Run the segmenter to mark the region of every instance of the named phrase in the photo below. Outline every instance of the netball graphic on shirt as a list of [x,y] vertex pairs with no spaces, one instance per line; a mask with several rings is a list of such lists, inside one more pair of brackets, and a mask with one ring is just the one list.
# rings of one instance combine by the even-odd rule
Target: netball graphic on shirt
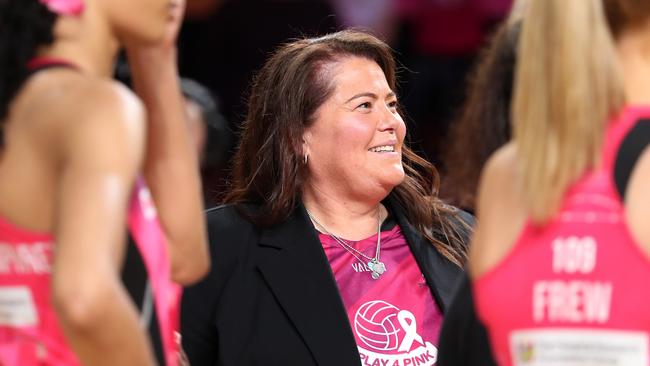
[[414,365],[435,365],[437,358],[437,349],[433,344],[422,338],[417,329],[417,321],[413,313],[405,309],[401,309],[385,301],[375,300],[364,303],[356,312],[353,323],[354,331],[358,339],[358,347],[363,365],[387,365],[391,366]]

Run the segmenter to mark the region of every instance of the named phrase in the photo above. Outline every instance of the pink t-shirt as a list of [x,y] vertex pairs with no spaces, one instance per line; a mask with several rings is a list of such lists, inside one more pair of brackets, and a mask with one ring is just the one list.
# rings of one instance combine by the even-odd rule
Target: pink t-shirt
[[[329,261],[348,315],[362,361],[362,365],[387,365],[391,366],[418,365],[428,366],[436,364],[438,338],[442,320],[442,315],[398,225],[392,229],[381,232],[381,260],[388,270],[375,281],[366,263],[362,263],[328,235],[320,233],[319,237]],[[369,257],[374,257],[377,241],[377,234],[359,242],[345,241]]]
[[640,117],[650,116],[650,109],[628,108],[611,125],[605,138],[602,166],[587,173],[568,189],[559,212],[549,223],[541,227],[527,223],[510,253],[494,268],[474,281],[473,290],[478,315],[487,328],[494,356],[501,366],[520,365],[532,366],[543,365],[568,366],[607,365],[650,366],[650,291],[647,286],[650,278],[650,261],[628,229],[624,208],[613,181],[614,160],[622,139]]

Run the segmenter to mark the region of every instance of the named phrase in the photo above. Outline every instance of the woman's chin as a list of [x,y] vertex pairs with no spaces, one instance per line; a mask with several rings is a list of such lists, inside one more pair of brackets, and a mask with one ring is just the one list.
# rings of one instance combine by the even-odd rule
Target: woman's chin
[[399,165],[395,165],[386,173],[390,173],[388,177],[386,178],[394,185],[392,186],[396,186],[400,184],[404,181],[405,177],[405,173],[402,164],[400,163]]
[[383,172],[385,173],[381,178],[380,185],[386,189],[388,193],[403,182],[405,178],[404,170],[395,168],[393,172]]

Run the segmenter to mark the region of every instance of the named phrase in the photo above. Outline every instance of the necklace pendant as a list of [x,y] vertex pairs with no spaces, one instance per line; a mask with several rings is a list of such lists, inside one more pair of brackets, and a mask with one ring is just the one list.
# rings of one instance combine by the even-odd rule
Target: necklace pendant
[[386,272],[386,267],[384,263],[380,261],[375,258],[374,258],[369,262],[368,263],[368,268],[372,271],[371,275],[374,280],[378,279],[382,274]]

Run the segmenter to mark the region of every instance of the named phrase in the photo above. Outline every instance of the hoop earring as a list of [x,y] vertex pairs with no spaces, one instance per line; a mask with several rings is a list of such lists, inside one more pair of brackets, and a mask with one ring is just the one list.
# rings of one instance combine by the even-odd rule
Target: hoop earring
[[308,161],[308,156],[310,155],[306,154],[305,153],[303,161],[304,165],[307,165]]

